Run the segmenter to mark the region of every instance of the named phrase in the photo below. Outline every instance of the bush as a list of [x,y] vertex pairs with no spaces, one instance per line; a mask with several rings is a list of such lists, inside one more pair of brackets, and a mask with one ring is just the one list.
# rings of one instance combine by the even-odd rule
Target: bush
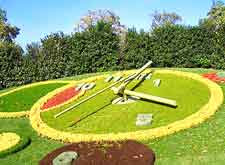
[[51,34],[42,39],[40,45],[36,44],[30,44],[27,48],[27,53],[23,57],[23,51],[19,46],[11,42],[1,42],[0,47],[0,89],[32,82],[59,78],[68,76],[72,76],[87,73],[139,68],[151,59],[154,67],[197,67],[221,69],[225,69],[225,50],[224,43],[225,27],[216,33],[203,26],[195,26],[195,27],[179,25],[166,25],[155,28],[150,32],[139,31],[138,33],[135,28],[129,29],[121,47],[120,35],[114,34],[111,23],[100,22],[86,30],[69,35],[65,35],[61,32]]

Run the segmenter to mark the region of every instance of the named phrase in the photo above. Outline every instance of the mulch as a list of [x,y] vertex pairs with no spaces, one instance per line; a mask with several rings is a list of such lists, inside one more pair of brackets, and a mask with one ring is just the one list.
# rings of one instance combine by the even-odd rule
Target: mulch
[[56,157],[61,153],[67,151],[73,151],[77,152],[79,156],[78,159],[73,161],[71,165],[153,165],[155,161],[155,155],[153,151],[143,144],[140,143],[136,141],[130,140],[126,140],[128,141],[112,142],[84,142],[76,143],[64,146],[55,150],[48,154],[41,160],[40,159],[39,165],[52,165],[52,160]]
[[80,91],[75,90],[76,87],[71,87],[69,88],[68,88],[61,92],[57,94],[51,98],[45,103],[44,104],[41,108],[41,110],[44,110],[55,106],[63,103],[67,101],[78,94]]

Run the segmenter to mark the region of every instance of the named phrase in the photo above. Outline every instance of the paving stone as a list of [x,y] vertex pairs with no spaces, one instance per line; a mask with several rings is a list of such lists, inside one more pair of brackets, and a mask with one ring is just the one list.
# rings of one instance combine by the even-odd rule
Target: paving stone
[[73,160],[75,160],[79,157],[78,156],[77,152],[71,151],[67,151],[69,152],[63,152],[60,154],[52,161],[53,165],[71,165]]
[[143,126],[150,125],[152,120],[153,115],[151,114],[138,114],[137,117],[136,122],[136,126]]

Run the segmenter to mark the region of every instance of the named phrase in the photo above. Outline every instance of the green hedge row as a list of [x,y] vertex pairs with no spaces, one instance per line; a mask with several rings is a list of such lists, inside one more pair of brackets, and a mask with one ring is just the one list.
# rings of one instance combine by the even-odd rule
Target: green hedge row
[[214,32],[199,26],[193,27],[177,25],[166,25],[155,29],[151,32],[145,32],[143,31],[137,32],[135,28],[128,30],[126,37],[121,47],[120,36],[114,33],[110,24],[99,22],[98,24],[82,32],[77,32],[70,35],[66,35],[62,33],[54,33],[49,35],[42,39],[40,45],[29,45],[25,54],[19,46],[13,43],[0,43],[0,88],[6,88],[12,86],[24,84],[32,82],[53,79],[87,73],[127,69],[139,68],[149,60],[153,60],[153,67],[199,67],[208,68],[225,69],[225,48],[224,44],[225,28],[221,28],[220,32]]

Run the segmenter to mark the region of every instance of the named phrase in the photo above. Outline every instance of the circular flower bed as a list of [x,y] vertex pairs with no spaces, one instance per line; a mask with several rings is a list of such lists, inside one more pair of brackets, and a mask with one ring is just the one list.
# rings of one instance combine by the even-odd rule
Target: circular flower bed
[[[177,71],[165,70],[158,70],[154,73],[165,74],[172,74],[176,76],[180,76],[186,78],[196,80],[207,86],[210,92],[210,96],[209,101],[196,112],[185,118],[181,120],[176,121],[167,125],[158,127],[151,129],[141,130],[132,132],[118,133],[112,133],[100,134],[90,133],[86,134],[78,133],[74,133],[57,130],[53,128],[48,126],[42,119],[40,115],[40,108],[46,101],[57,93],[62,91],[66,89],[61,88],[49,93],[49,94],[42,98],[37,102],[33,106],[31,110],[30,117],[30,122],[33,128],[40,134],[48,137],[55,140],[60,140],[66,142],[94,141],[111,140],[115,141],[116,140],[136,139],[137,140],[153,139],[159,137],[168,135],[191,127],[200,124],[214,114],[219,107],[223,102],[223,93],[221,89],[217,84],[205,79],[198,75],[193,73],[189,73]],[[126,72],[121,72],[121,74],[131,74],[135,71],[124,71]],[[98,79],[104,76],[100,76],[91,79]],[[89,79],[84,81],[90,81]],[[81,94],[78,94],[77,96],[77,97]]]
[[7,132],[9,133],[4,133],[0,134],[0,152],[8,149],[16,145],[20,140],[20,136],[15,133]]
[[208,73],[201,75],[204,77],[218,83],[225,83],[225,72],[219,72],[217,73]]
[[5,132],[7,133],[0,133],[0,158],[9,155],[9,154],[17,152],[25,148],[26,146],[30,144],[30,138],[26,137],[26,136],[10,132]]
[[69,100],[78,94],[80,91],[75,90],[75,87],[70,87],[61,92],[57,94],[48,100],[41,108],[41,110],[45,110],[56,106],[61,104]]

